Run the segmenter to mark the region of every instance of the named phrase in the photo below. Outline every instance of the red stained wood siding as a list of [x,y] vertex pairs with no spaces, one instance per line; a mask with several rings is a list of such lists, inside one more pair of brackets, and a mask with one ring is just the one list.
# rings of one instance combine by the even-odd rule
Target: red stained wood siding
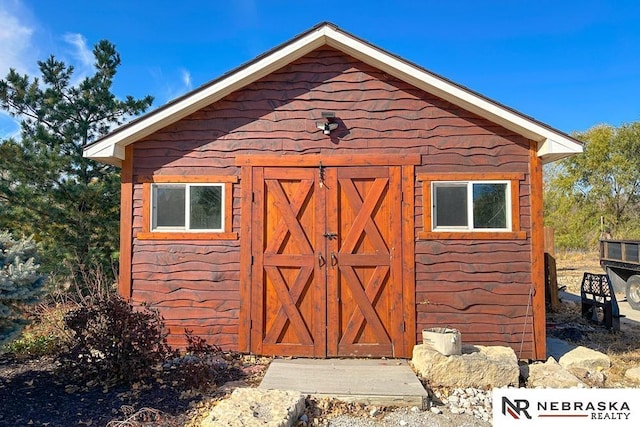
[[[529,232],[531,221],[529,140],[330,48],[324,47],[134,144],[133,183],[142,175],[242,175],[235,159],[239,155],[421,154],[422,164],[415,167],[415,173],[522,173],[525,177],[520,183],[520,229]],[[532,247],[529,233],[524,240],[414,240],[403,243],[404,250],[415,249],[415,263],[408,257],[409,270],[415,269],[415,304],[404,308],[415,311],[415,325],[409,325],[419,343],[423,328],[447,325],[461,330],[464,342],[490,345],[508,343],[523,357],[534,357],[532,308],[528,306],[532,283]],[[160,309],[171,328],[172,343],[180,343],[184,327],[192,330],[211,342],[233,349],[248,350],[249,324],[240,322],[240,278],[246,281],[249,273],[241,268],[240,240],[224,241],[145,241],[134,238],[142,223],[142,184],[133,184],[132,298],[136,301],[146,301]],[[241,219],[241,191],[244,181],[233,184],[233,229],[241,238],[248,224]],[[421,183],[413,179],[414,204],[402,205],[415,213],[415,237],[423,228],[423,204]],[[317,130],[315,124],[323,111],[335,112],[340,127],[328,136]],[[402,178],[411,186],[411,176]],[[243,307],[243,313],[250,313],[250,307]]]

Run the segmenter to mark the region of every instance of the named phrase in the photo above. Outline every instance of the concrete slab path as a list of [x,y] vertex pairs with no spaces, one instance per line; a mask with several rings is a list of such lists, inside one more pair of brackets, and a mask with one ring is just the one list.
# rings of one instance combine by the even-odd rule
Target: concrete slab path
[[358,402],[383,406],[416,406],[422,409],[427,407],[427,393],[406,360],[386,359],[276,359],[270,365],[259,387],[263,389],[292,390],[316,397],[329,397],[349,402]]

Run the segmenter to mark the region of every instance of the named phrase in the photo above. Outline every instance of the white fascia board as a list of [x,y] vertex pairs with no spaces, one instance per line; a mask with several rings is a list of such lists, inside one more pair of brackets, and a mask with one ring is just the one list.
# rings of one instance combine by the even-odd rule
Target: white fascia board
[[98,143],[83,149],[83,157],[116,166],[120,166],[125,157],[125,152],[124,147],[121,147],[114,144],[109,145]]
[[546,144],[547,154],[560,154],[569,155],[582,152],[582,146],[560,133],[555,132],[527,118],[502,107],[488,100],[434,75],[405,62],[374,47],[346,35],[330,27],[326,27],[327,39],[327,44],[427,92],[439,97],[471,112],[485,118],[544,146],[546,141],[553,140],[554,144]]
[[114,147],[113,151],[113,155],[112,157],[121,161],[125,159],[125,147],[121,145],[117,145],[112,146]]
[[195,92],[191,95],[152,113],[147,117],[108,136],[84,150],[83,156],[97,160],[104,161],[101,155],[109,151],[120,160],[124,160],[124,147],[169,125],[221,99],[231,93],[277,70],[325,44],[324,27],[322,27],[272,53],[250,65],[209,86]]
[[576,144],[568,145],[563,141],[555,140],[549,138],[538,144],[537,155],[542,158],[543,163],[548,163],[562,159],[571,155],[578,154],[583,152],[583,147]]

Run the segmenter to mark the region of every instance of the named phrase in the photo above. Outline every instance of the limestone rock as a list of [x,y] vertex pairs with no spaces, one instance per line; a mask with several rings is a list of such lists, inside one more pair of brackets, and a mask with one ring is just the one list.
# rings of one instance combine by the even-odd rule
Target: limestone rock
[[604,387],[606,378],[605,374],[602,370],[598,370],[592,371],[582,368],[576,368],[574,367],[567,370],[574,375],[581,381],[587,385],[587,386],[600,388]]
[[636,382],[640,382],[640,367],[637,367],[629,369],[625,372],[625,377],[631,380]]
[[551,357],[544,363],[537,363],[529,365],[528,374],[528,388],[559,388],[584,387],[584,384],[574,375],[565,369]]
[[581,346],[579,346],[563,355],[558,361],[561,366],[567,370],[571,370],[575,368],[584,369],[590,372],[597,372],[610,367],[611,365],[610,358],[606,355],[600,352]]
[[415,345],[413,351],[412,364],[417,372],[433,386],[485,388],[494,387],[504,387],[510,385],[519,385],[519,369],[515,352],[510,347],[488,346],[477,346],[463,345],[461,355],[454,355],[446,356],[424,345]]
[[250,388],[239,388],[234,391],[229,398],[220,402],[201,423],[201,427],[249,427],[253,426],[268,427],[292,427],[305,410],[305,397],[298,392],[291,391],[269,390]]
[[[492,391],[467,387],[468,388],[456,388],[452,390],[446,389],[438,390],[434,390],[434,396],[453,414],[468,414],[488,422],[491,417],[492,409]],[[438,408],[432,406],[431,411],[437,414],[443,412]]]

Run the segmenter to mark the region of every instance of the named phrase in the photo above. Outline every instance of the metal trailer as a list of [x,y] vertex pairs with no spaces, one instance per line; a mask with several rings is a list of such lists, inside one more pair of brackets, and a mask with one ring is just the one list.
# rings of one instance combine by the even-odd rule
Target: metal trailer
[[625,294],[628,304],[635,310],[640,310],[640,240],[600,240],[600,265],[606,270],[614,289],[618,293]]

